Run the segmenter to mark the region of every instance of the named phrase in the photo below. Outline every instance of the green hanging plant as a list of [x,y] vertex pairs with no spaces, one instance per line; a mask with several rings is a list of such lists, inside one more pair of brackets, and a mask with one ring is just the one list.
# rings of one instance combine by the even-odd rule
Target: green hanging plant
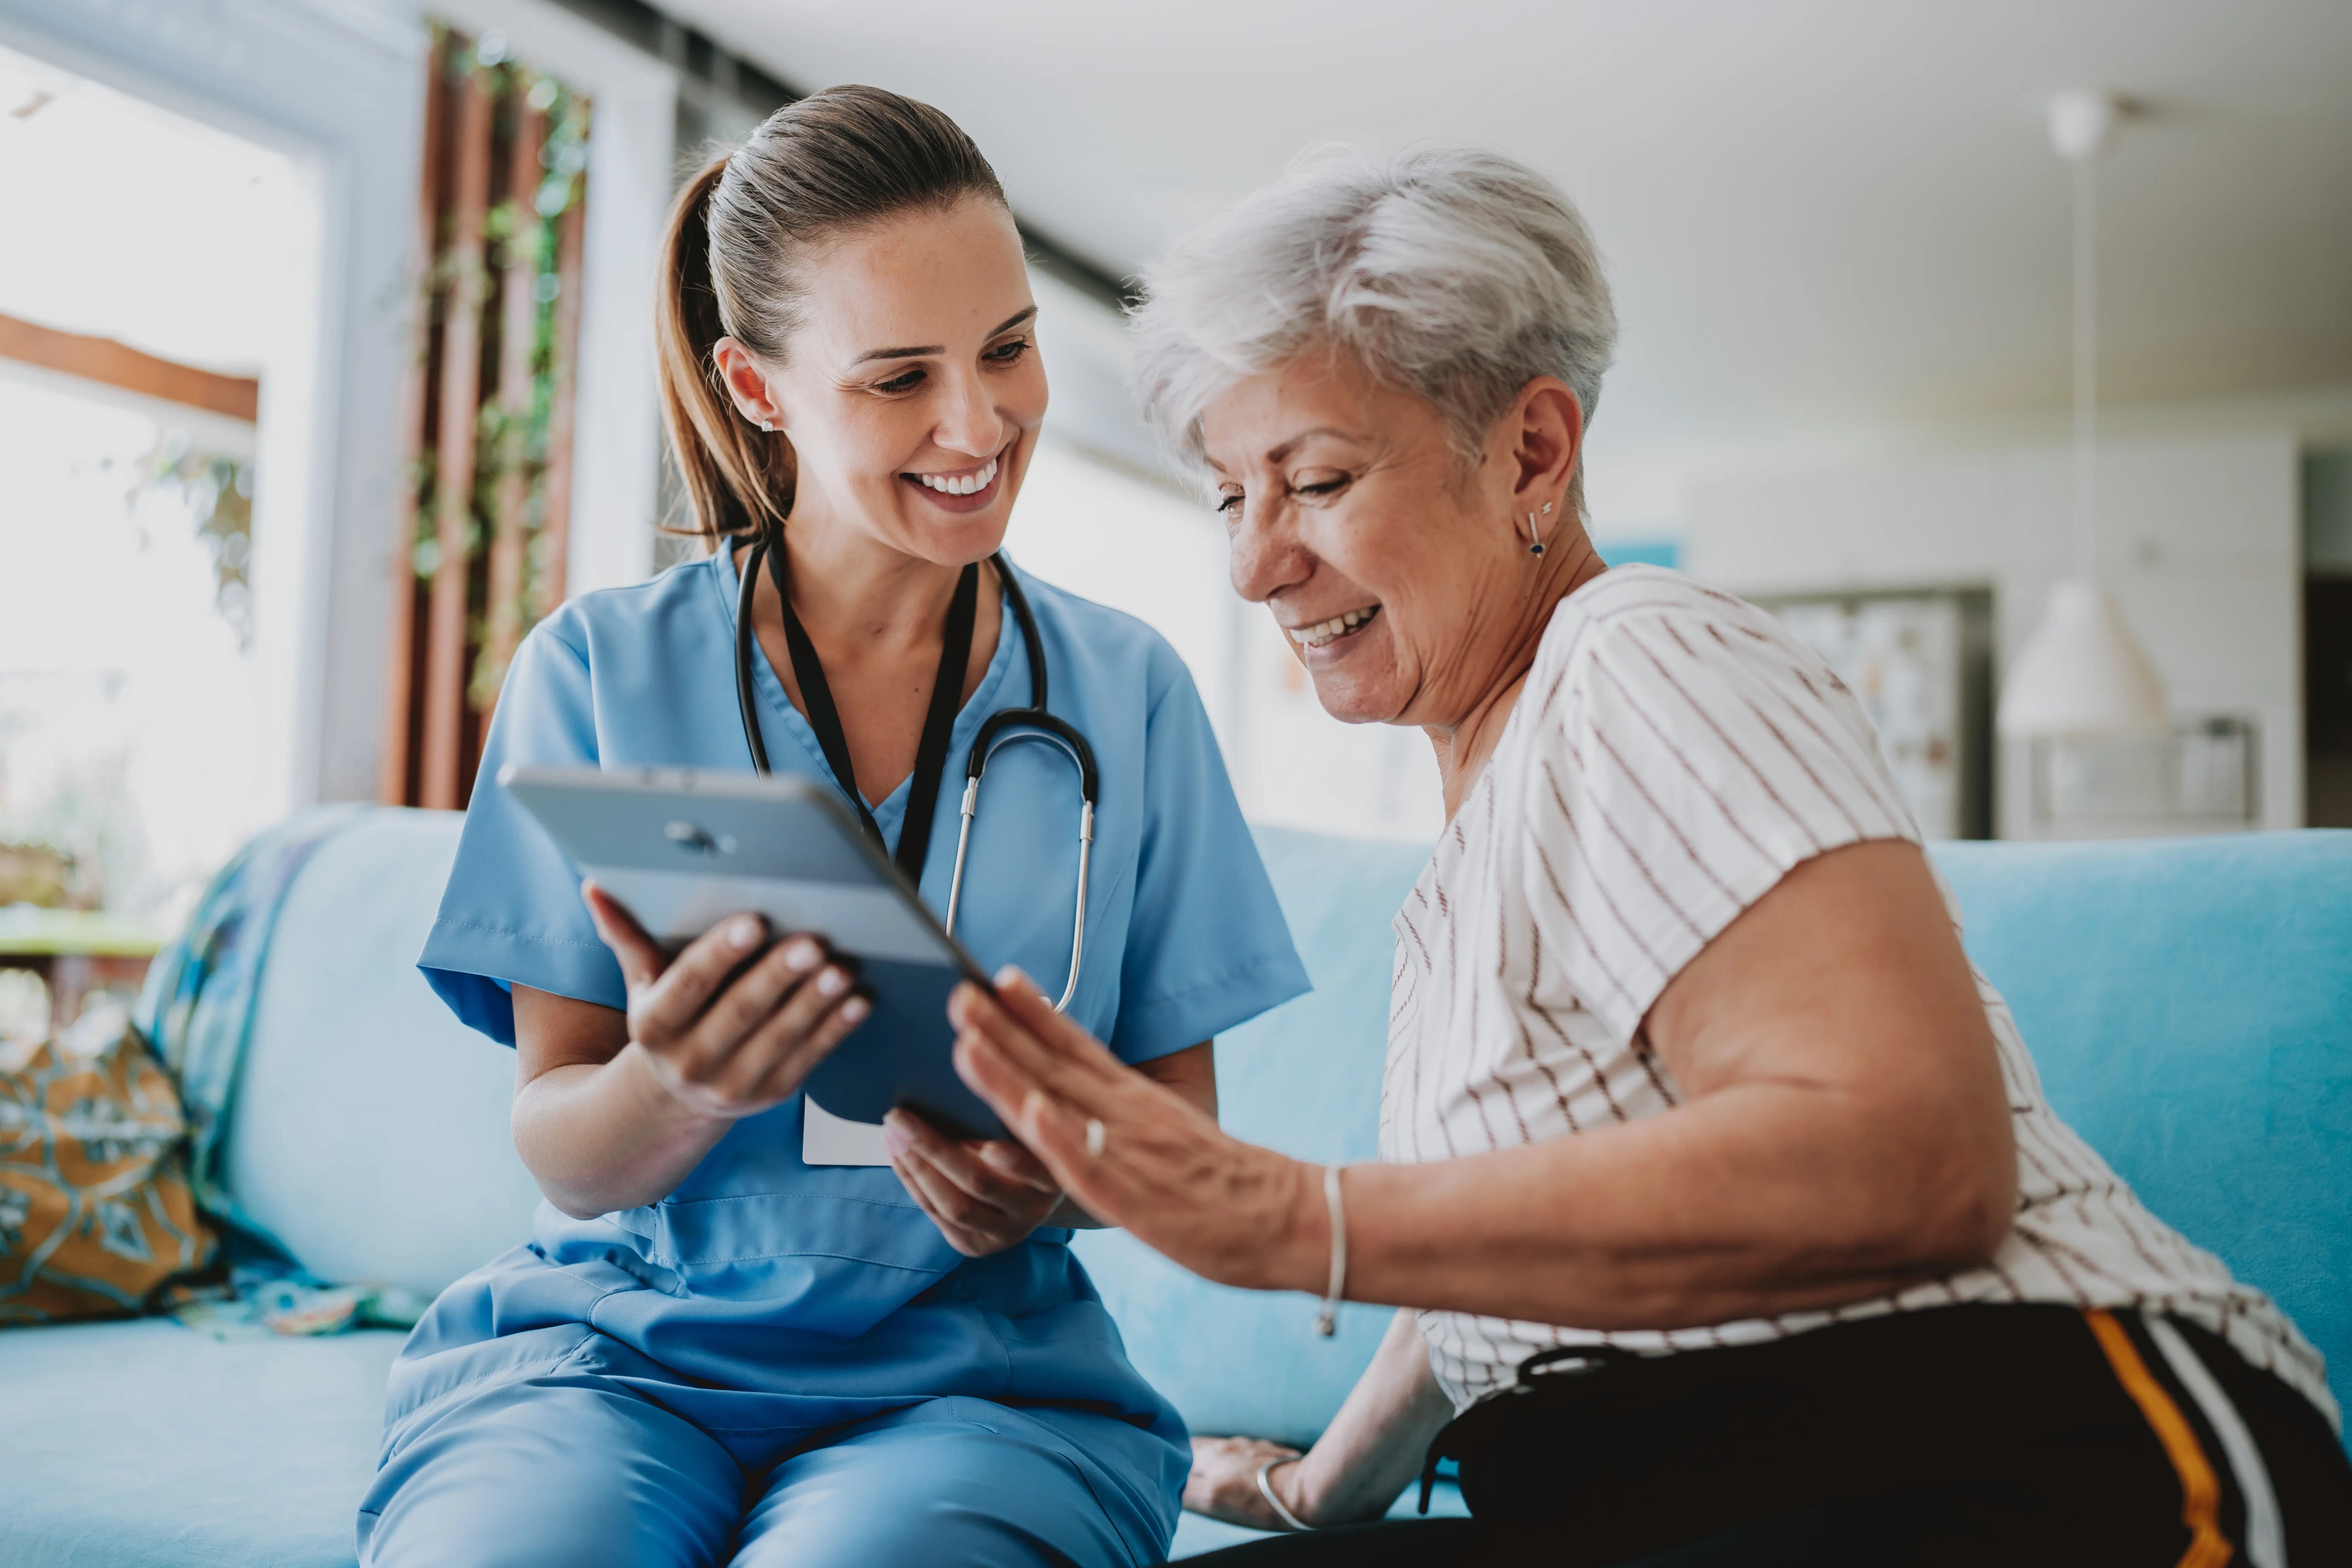
[[[478,560],[495,533],[500,492],[509,477],[521,477],[522,499],[516,521],[522,536],[521,563],[509,603],[478,615],[467,639],[476,651],[467,695],[478,711],[488,709],[505,675],[505,658],[483,636],[501,607],[520,637],[536,622],[540,609],[559,595],[548,592],[551,544],[546,536],[548,471],[560,332],[562,222],[582,198],[591,120],[588,102],[558,80],[509,60],[502,37],[491,33],[467,41],[436,22],[435,43],[444,46],[453,85],[472,78],[505,116],[532,110],[544,117],[540,176],[528,189],[515,190],[484,214],[481,251],[459,255],[445,216],[437,253],[425,271],[423,306],[437,323],[456,299],[469,297],[491,311],[490,269],[506,282],[523,268],[532,307],[529,392],[519,409],[494,399],[477,415],[475,467],[464,533],[467,560]],[[418,578],[430,580],[442,569],[436,454],[428,447],[412,467],[416,525],[410,563]],[[458,291],[460,279],[476,286]]]
[[240,651],[250,649],[253,634],[251,577],[254,470],[251,461],[197,447],[186,430],[166,427],[133,473],[125,503],[135,507],[143,496],[159,491],[169,494],[185,508],[211,560],[215,581],[214,607],[236,632]]

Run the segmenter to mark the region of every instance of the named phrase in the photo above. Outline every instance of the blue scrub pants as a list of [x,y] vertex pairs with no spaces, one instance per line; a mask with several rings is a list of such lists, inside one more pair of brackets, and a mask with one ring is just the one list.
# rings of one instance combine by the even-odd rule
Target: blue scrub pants
[[719,1439],[647,1398],[607,1380],[573,1374],[496,1384],[463,1394],[381,1470],[359,1514],[359,1556],[367,1568],[887,1568],[893,1564],[1128,1565],[1160,1562],[1162,1530],[1087,1451],[1093,1437],[1121,1447],[1134,1430],[1114,1418],[1064,1407],[1011,1407],[971,1397],[936,1398],[837,1430],[824,1445],[789,1456],[762,1474],[749,1474]]

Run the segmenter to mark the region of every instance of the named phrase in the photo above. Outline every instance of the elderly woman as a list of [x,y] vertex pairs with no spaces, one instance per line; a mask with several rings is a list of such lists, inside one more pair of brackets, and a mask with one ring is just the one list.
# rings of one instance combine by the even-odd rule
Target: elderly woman
[[1604,567],[1583,527],[1579,468],[1615,322],[1591,237],[1552,184],[1501,156],[1444,150],[1313,161],[1180,246],[1152,273],[1138,324],[1148,409],[1214,479],[1239,593],[1269,607],[1334,717],[1422,727],[1435,747],[1450,823],[1400,912],[1379,1163],[1323,1171],[1233,1139],[1182,1098],[1120,1065],[1015,974],[957,995],[958,1066],[1084,1206],[1213,1280],[1406,1308],[1327,1435],[1306,1456],[1244,1439],[1196,1439],[1192,1506],[1267,1527],[1316,1530],[1377,1519],[1427,1458],[1454,1457],[1474,1519],[1371,1524],[1237,1548],[1246,1561],[1838,1562],[2147,1564],[2352,1561],[2352,1485],[2317,1355],[2274,1306],[2152,1216],[2049,1108],[2007,1007],[1964,957],[1955,911],[1854,698],[1767,613],[1664,570]]

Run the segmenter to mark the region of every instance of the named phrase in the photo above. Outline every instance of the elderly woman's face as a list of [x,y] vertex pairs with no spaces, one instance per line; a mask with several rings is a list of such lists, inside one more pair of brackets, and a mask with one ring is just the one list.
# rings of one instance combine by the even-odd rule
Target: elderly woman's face
[[1202,419],[1205,453],[1218,483],[1232,546],[1231,578],[1239,595],[1268,605],[1328,712],[1346,721],[1449,726],[1458,722],[1491,685],[1494,609],[1520,602],[1531,565],[1525,541],[1511,527],[1512,479],[1496,456],[1465,472],[1443,418],[1425,400],[1381,383],[1346,357],[1314,353],[1235,384],[1209,405]]

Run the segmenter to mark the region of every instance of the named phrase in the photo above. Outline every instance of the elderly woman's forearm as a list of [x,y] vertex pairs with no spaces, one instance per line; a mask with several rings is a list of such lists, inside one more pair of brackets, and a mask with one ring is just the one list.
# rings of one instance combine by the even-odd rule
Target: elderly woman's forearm
[[[2013,1157],[2005,1129],[1932,1129],[1827,1089],[1759,1083],[1718,1092],[1654,1121],[1455,1161],[1353,1167],[1347,1177],[1350,1298],[1601,1329],[1666,1329],[1837,1304],[1983,1261],[2008,1231],[2013,1200]],[[1328,1228],[1309,1212],[1282,1246],[1283,1287],[1318,1291],[1328,1265]]]
[[[1897,1035],[1898,1051],[1821,1052],[1843,1076],[1810,1076],[1761,1050],[1726,1051],[1713,1089],[1705,1071],[1677,1074],[1693,1096],[1664,1116],[1456,1161],[1354,1166],[1347,1175],[1348,1295],[1354,1300],[1598,1328],[1674,1328],[1857,1300],[1983,1259],[2011,1222],[2016,1180],[2014,1141],[1998,1072],[1976,1070],[1964,1038],[1941,1050],[1915,1027]],[[957,993],[958,1067],[1085,1205],[1205,1277],[1243,1288],[1321,1292],[1332,1257],[1328,1216],[1317,1167],[1225,1135],[1194,1108],[1121,1066],[1025,983],[1007,983],[995,998],[971,986]],[[1082,1131],[1093,1119],[1114,1130],[1101,1151],[1088,1149]]]
[[1427,1349],[1412,1310],[1396,1312],[1375,1356],[1327,1429],[1298,1466],[1290,1488],[1294,1511],[1319,1525],[1377,1519],[1421,1470],[1428,1443],[1453,1415],[1453,1407],[1430,1372]]
[[1652,1005],[1643,1025],[1681,1100],[1664,1114],[1468,1159],[1359,1172],[1350,1176],[1350,1285],[1360,1298],[1600,1329],[1680,1328],[1862,1300],[1986,1260],[2012,1224],[2018,1159],[2009,1102],[1980,997],[1924,858],[1906,841],[1852,845],[1801,864],[1689,962]]

